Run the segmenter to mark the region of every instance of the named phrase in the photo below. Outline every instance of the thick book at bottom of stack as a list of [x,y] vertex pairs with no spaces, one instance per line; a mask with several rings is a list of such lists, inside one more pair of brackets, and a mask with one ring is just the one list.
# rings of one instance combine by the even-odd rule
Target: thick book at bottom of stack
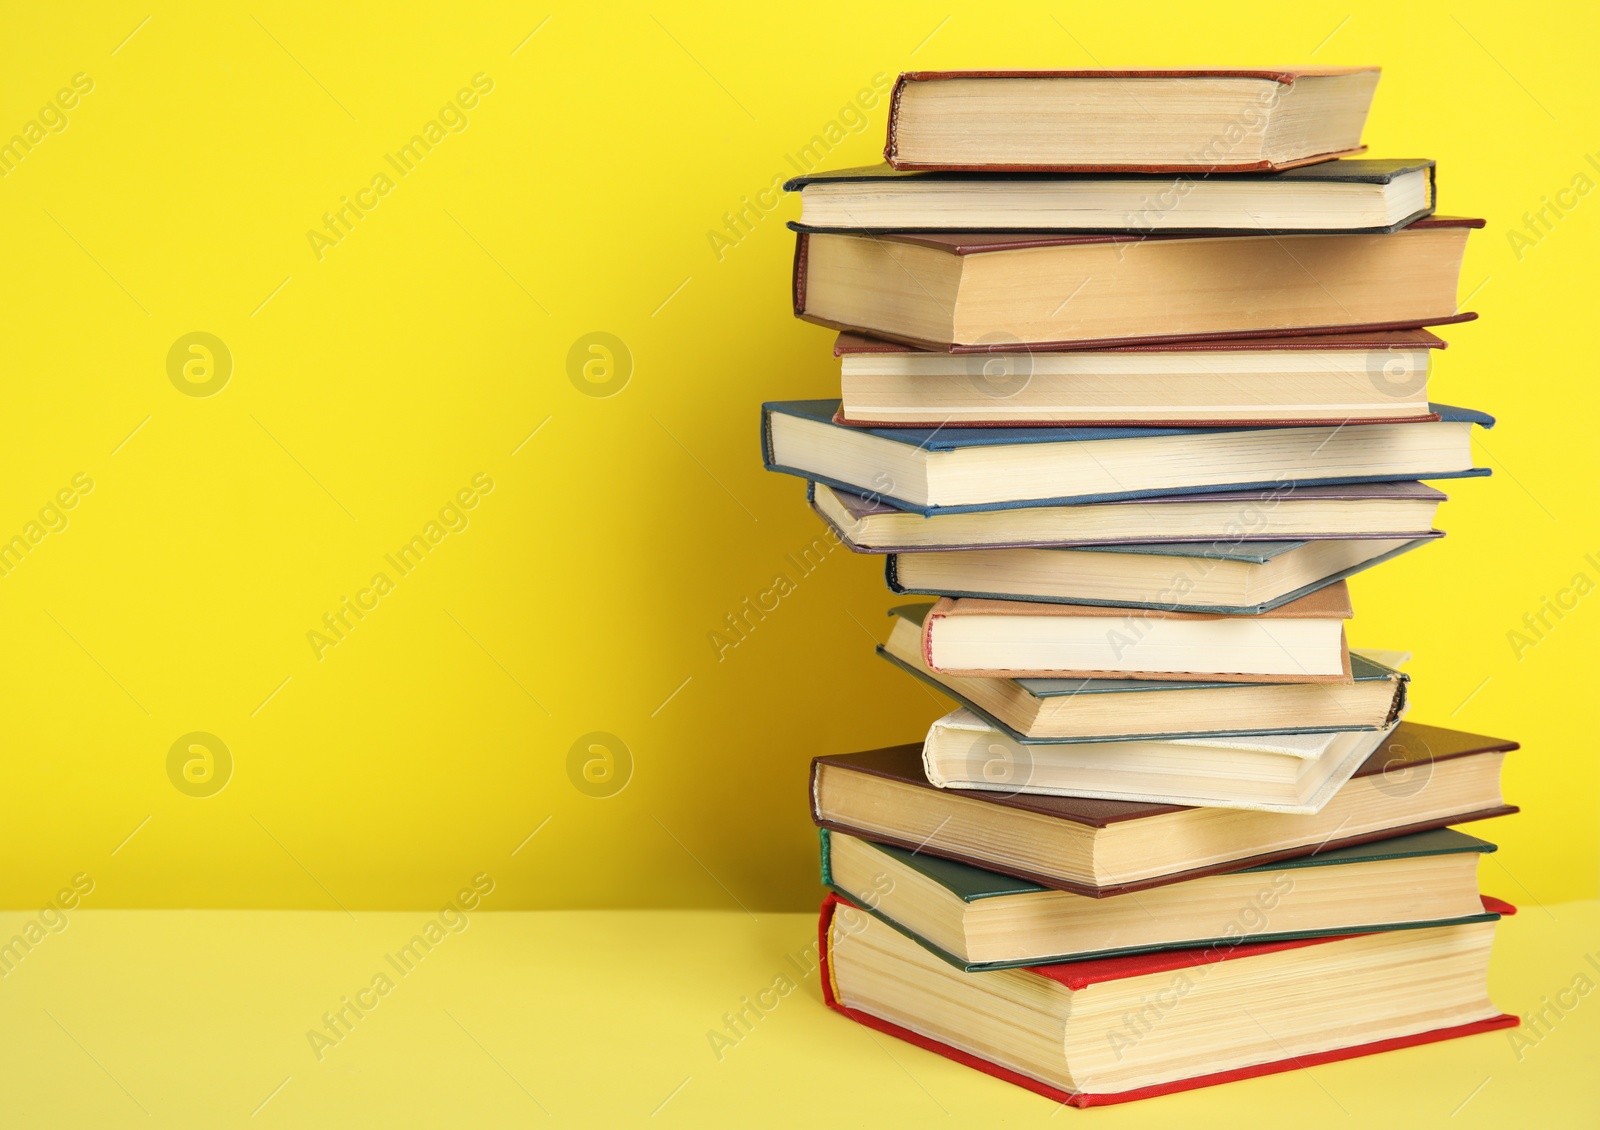
[[[818,934],[826,1004],[853,1020],[1065,1104],[1083,1107],[1130,1101],[1516,1026],[1518,1018],[1497,1011],[1484,990],[1493,922],[1152,953],[993,972],[965,973],[951,968],[890,927],[831,894],[822,908]],[[1485,898],[1484,909],[1495,915],[1515,912],[1509,905]],[[1005,1053],[992,1051],[996,1040],[1005,1041]]]

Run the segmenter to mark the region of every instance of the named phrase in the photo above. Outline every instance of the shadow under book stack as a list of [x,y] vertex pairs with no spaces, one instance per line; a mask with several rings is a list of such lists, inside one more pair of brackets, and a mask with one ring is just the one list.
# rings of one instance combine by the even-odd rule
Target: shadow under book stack
[[1514,908],[1478,892],[1477,861],[1495,845],[1448,826],[1513,812],[1500,796],[1500,762],[1517,743],[1406,721],[1405,654],[1349,649],[1347,576],[1437,541],[1435,480],[1475,476],[1469,433],[1492,418],[1428,401],[1430,361],[1446,344],[1424,327],[1471,320],[1455,300],[1470,220],[1436,216],[1433,161],[1357,159],[1377,67],[1294,71],[945,72],[902,74],[892,97],[885,165],[803,176],[793,284],[796,314],[839,331],[842,399],[765,404],[762,437],[767,468],[807,479],[809,503],[854,552],[882,555],[891,591],[935,598],[894,607],[880,657],[959,704],[916,744],[815,759],[810,786],[827,896],[820,923],[827,1003],[855,1021],[1078,1107],[1124,1101],[1514,1026],[1486,995],[1494,923]]

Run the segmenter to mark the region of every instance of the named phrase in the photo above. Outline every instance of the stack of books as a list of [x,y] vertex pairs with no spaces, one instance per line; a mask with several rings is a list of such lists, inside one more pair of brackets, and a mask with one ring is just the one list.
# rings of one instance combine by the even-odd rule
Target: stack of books
[[1425,327],[1470,320],[1455,300],[1471,220],[1436,216],[1433,161],[1356,159],[1377,68],[1292,71],[945,72],[902,74],[892,96],[885,166],[803,176],[793,283],[795,313],[839,331],[842,399],[765,404],[762,433],[767,468],[805,478],[811,506],[855,552],[882,555],[889,589],[937,599],[895,607],[881,657],[960,704],[917,744],[815,759],[809,788],[829,894],[820,923],[827,1003],[854,1020],[1074,1106],[1117,1102],[1512,1026],[1486,994],[1494,922],[1513,908],[1478,892],[1476,861],[1495,846],[1449,826],[1513,812],[1500,796],[1500,763],[1517,743],[1408,722],[1404,654],[1350,650],[1348,576],[1436,541],[1437,480],[1476,476],[1469,434],[1491,417],[1429,401],[1430,363],[1446,344]]

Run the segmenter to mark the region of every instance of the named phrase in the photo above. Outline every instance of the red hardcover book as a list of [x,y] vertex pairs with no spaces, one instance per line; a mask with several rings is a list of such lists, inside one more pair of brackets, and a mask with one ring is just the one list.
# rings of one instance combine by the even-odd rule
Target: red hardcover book
[[[841,907],[856,916],[844,929],[851,934],[876,928],[892,935],[891,929],[859,912],[852,904],[831,893],[822,904],[819,926],[819,953],[825,1004],[852,1020],[1063,1104],[1079,1107],[1110,1105],[1305,1068],[1519,1025],[1519,1017],[1491,1011],[1464,1023],[1401,1032],[1393,1036],[1340,1047],[1328,1047],[1216,1071],[1119,1090],[1066,1089],[843,1002],[835,970],[834,919]],[[1208,969],[1222,962],[1250,962],[1288,951],[1324,947],[1377,935],[1351,934],[1267,943],[1248,943],[1123,956],[1001,972],[1007,977],[1039,977],[1073,993],[1125,979],[1171,973],[1175,983],[1203,985]],[[1391,932],[1390,937],[1464,929],[1493,930],[1492,922],[1467,926]],[[1514,906],[1484,895],[1485,911],[1502,915],[1515,914]],[[995,977],[991,972],[965,973],[951,968],[948,975],[954,979]],[[899,938],[907,946],[917,949],[915,942]],[[1233,979],[1226,992],[1239,984]],[[1425,952],[1419,960],[1433,960]]]

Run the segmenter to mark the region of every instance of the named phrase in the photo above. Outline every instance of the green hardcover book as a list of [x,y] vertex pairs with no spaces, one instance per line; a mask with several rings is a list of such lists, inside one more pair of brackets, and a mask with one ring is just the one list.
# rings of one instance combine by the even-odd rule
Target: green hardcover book
[[1093,899],[972,866],[822,828],[820,833],[823,883],[951,964],[968,971],[1051,964],[1124,954],[1183,948],[1202,948],[1494,920],[1477,892],[1476,867],[1480,855],[1497,850],[1494,844],[1447,827],[1127,894]]

